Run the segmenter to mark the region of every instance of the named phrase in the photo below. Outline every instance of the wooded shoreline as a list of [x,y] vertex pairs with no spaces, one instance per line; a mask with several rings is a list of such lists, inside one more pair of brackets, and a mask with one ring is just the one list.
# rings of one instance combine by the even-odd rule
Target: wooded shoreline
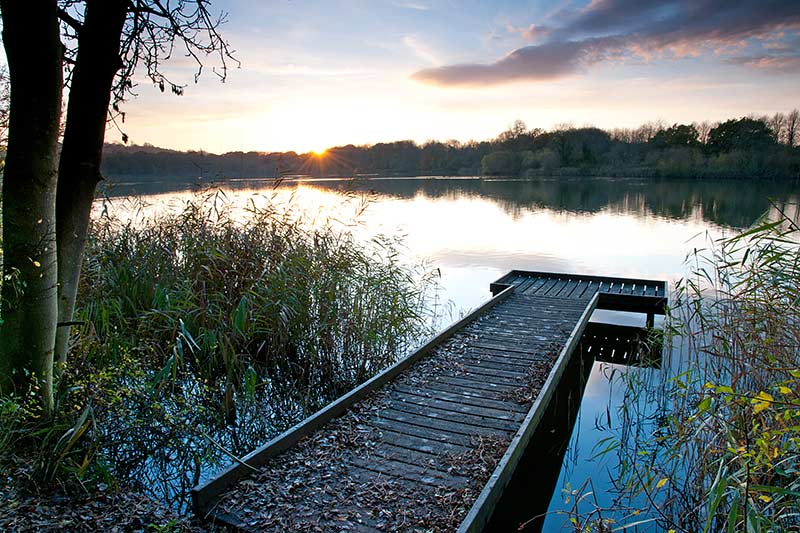
[[607,131],[592,127],[560,126],[553,130],[530,129],[519,120],[491,141],[429,141],[422,144],[409,140],[363,146],[349,145],[331,148],[322,153],[236,151],[219,154],[197,151],[177,151],[146,145],[106,144],[102,169],[107,176],[202,178],[219,180],[257,177],[309,176],[314,177],[393,176],[481,176],[554,177],[596,176],[600,177],[800,179],[800,149],[797,145],[797,111],[768,118],[741,118],[714,125],[706,123],[665,125],[647,124],[635,129],[618,129]]

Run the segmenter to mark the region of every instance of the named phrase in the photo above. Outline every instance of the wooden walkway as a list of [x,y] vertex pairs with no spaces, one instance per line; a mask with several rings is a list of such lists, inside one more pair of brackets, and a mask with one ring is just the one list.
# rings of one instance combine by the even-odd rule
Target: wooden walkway
[[662,282],[512,271],[491,286],[495,297],[406,358],[248,456],[192,492],[197,515],[240,531],[394,531],[398,530],[479,531],[484,526],[531,437],[595,308],[634,310],[648,314],[664,312],[666,285]]
[[595,293],[599,294],[597,309],[646,313],[648,325],[652,325],[653,314],[663,314],[667,303],[667,284],[663,281],[619,278],[555,273],[520,271],[514,270],[490,285],[492,293],[497,294],[508,285],[514,286],[519,294],[545,296],[562,299],[582,299]]

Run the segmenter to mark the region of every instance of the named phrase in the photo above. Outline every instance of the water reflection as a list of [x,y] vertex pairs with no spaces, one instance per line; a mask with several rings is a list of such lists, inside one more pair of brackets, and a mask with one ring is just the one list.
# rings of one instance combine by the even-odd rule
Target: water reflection
[[409,198],[422,194],[430,198],[453,198],[469,195],[492,200],[513,216],[528,210],[544,208],[575,213],[591,213],[608,212],[641,216],[654,216],[680,220],[698,217],[704,221],[720,226],[745,227],[770,207],[769,198],[782,203],[795,193],[796,185],[788,182],[740,182],[705,180],[663,180],[578,178],[572,179],[561,178],[550,180],[475,179],[454,179],[363,180],[352,182],[317,180],[317,186],[341,190],[350,187],[365,190],[371,190],[394,197]]
[[[477,197],[494,203],[514,217],[530,210],[549,209],[574,213],[592,213],[607,212],[645,217],[653,216],[676,220],[699,219],[710,224],[734,228],[745,228],[769,208],[771,200],[784,207],[796,195],[797,183],[785,181],[674,180],[603,178],[564,178],[544,180],[458,178],[372,178],[355,180],[339,179],[308,179],[283,183],[282,187],[310,186],[341,193],[348,191],[374,192],[382,196],[407,200],[422,196],[432,199],[452,200],[467,197]],[[215,183],[193,182],[130,182],[112,183],[107,192],[111,196],[132,194],[147,195],[209,187]],[[229,190],[263,190],[273,180],[232,180],[218,184]]]
[[[352,230],[365,239],[375,234],[403,235],[409,260],[424,260],[441,271],[442,298],[458,310],[474,307],[489,297],[488,284],[513,269],[580,273],[675,281],[686,273],[684,258],[691,249],[750,225],[774,203],[780,210],[797,203],[796,184],[764,182],[667,181],[614,179],[569,179],[530,181],[513,180],[392,178],[363,180],[312,180],[275,185],[272,181],[240,181],[224,183],[225,196],[243,208],[249,202],[292,202],[297,210],[315,220],[346,220],[360,211],[362,195],[373,199]],[[554,402],[545,432],[528,456],[542,458],[521,469],[522,477],[506,493],[519,502],[506,504],[505,524],[491,531],[515,530],[518,524],[548,510],[546,494],[553,494],[550,510],[565,509],[561,489],[572,479],[574,485],[591,476],[602,490],[610,487],[609,472],[615,466],[607,461],[591,461],[597,440],[606,435],[596,428],[596,419],[605,418],[608,426],[617,425],[616,409],[624,400],[625,390],[608,377],[627,369],[612,363],[588,364],[583,360],[562,398]],[[172,183],[118,184],[107,191],[113,209],[121,207],[119,197],[142,195],[152,210],[177,209],[208,183],[179,184]],[[543,526],[546,531],[561,529],[565,516],[549,513]],[[625,324],[641,325],[645,317],[637,315]],[[654,369],[637,367],[633,372],[654,373]],[[798,216],[796,204],[789,213],[796,220]]]
[[[354,229],[366,240],[378,233],[404,236],[409,259],[426,262],[441,271],[445,299],[453,301],[456,309],[471,309],[488,297],[488,284],[511,269],[583,273],[676,281],[683,273],[683,260],[698,235],[718,238],[750,224],[770,206],[769,197],[783,207],[796,196],[790,184],[779,182],[752,183],[701,181],[665,181],[625,179],[493,180],[473,178],[452,179],[395,178],[360,180],[311,180],[286,182],[276,185],[272,180],[224,182],[224,190],[228,199],[241,205],[291,202],[297,211],[314,220],[347,220],[360,211],[362,198],[369,196],[371,202]],[[111,198],[138,193],[150,202],[153,209],[174,209],[194,195],[193,188],[209,185],[171,183],[117,184],[107,192]]]
[[[610,484],[597,475],[594,466],[576,462],[582,452],[576,444],[580,439],[580,415],[586,416],[581,407],[588,387],[592,375],[609,364],[619,365],[622,360],[626,366],[642,366],[651,367],[659,365],[662,347],[657,338],[649,338],[643,328],[591,322],[587,327],[566,369],[544,416],[487,526],[485,531],[557,531],[569,523],[570,503],[565,503],[566,495],[562,490],[570,480],[579,483],[588,478],[595,478],[595,487],[600,490],[610,489]],[[582,442],[591,448],[593,442]]]

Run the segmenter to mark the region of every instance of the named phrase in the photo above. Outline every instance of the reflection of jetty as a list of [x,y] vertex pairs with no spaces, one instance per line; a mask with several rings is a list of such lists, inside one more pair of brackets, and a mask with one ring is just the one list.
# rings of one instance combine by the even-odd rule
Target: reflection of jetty
[[663,345],[662,333],[658,329],[654,331],[652,336],[648,336],[648,330],[635,327],[593,323],[589,323],[583,335],[582,342],[586,351],[586,355],[597,361],[630,366],[660,368]]
[[[662,315],[666,304],[666,283],[655,281],[514,271],[492,284],[493,298],[401,361],[254,452],[193,491],[195,512],[210,520],[244,530],[382,531],[428,529],[478,531],[486,524],[539,424],[595,308],[647,313]],[[613,353],[630,354],[622,330],[611,337],[593,341]]]

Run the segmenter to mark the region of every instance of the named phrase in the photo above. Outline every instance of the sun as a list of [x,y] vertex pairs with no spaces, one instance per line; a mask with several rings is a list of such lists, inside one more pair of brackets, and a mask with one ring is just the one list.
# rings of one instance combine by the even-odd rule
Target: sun
[[328,148],[324,148],[322,149],[316,150],[312,150],[311,153],[317,157],[322,157],[326,155],[327,149]]

